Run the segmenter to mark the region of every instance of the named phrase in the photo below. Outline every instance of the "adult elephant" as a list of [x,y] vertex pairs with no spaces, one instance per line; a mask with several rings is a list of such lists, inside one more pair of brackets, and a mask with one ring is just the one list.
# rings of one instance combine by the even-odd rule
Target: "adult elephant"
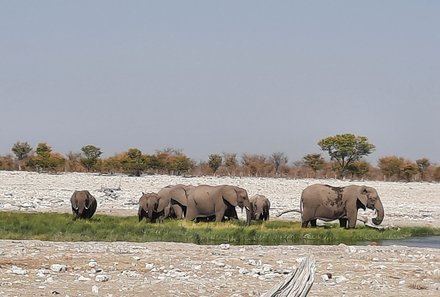
[[195,187],[190,185],[176,184],[178,185],[170,185],[163,188],[157,194],[163,199],[167,200],[168,204],[166,212],[167,212],[167,216],[173,217],[179,219],[181,219],[185,217],[188,204],[188,192]]
[[219,222],[223,220],[225,216],[235,217],[236,215],[235,207],[245,208],[246,210],[247,224],[250,224],[252,208],[247,192],[245,189],[239,187],[228,185],[211,186],[209,185],[200,185],[191,190],[188,197],[188,206],[186,216],[186,220],[193,220],[203,218],[209,218],[215,216],[215,221]]
[[384,209],[378,194],[376,190],[372,187],[352,185],[344,187],[334,187],[329,185],[319,184],[315,184],[309,186],[303,190],[300,202],[300,207],[302,214],[302,227],[307,227],[310,222],[312,227],[316,227],[316,219],[328,221],[339,219],[340,227],[347,227],[348,221],[348,228],[355,228],[357,219],[358,209],[372,209],[377,211],[377,217],[372,219],[374,225],[379,225],[383,221],[384,215]]
[[144,218],[148,218],[151,222],[155,224],[156,220],[162,221],[168,216],[167,209],[169,205],[169,200],[163,199],[156,193],[150,192],[152,193],[143,193],[139,200],[138,216],[139,222]]
[[89,191],[85,190],[80,191],[74,191],[70,199],[73,216],[74,221],[79,218],[82,219],[90,219],[96,211],[97,207],[97,202],[95,198],[91,195]]
[[258,194],[251,197],[250,200],[252,207],[252,220],[265,220],[263,221],[269,220],[269,215],[270,203],[269,199],[265,196],[260,194]]

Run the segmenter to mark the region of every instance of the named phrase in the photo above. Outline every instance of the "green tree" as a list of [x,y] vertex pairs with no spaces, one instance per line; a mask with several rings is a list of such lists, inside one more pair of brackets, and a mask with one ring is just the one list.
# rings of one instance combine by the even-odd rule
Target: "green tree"
[[303,157],[303,161],[305,165],[313,170],[316,178],[317,172],[317,171],[322,169],[325,163],[325,161],[321,154],[308,154]]
[[343,178],[347,172],[347,168],[354,162],[361,159],[363,156],[367,156],[374,151],[375,147],[374,145],[369,143],[367,137],[361,136],[357,136],[353,134],[342,134],[328,137],[320,140],[318,144],[323,151],[327,151],[332,161],[335,161],[339,178]]
[[53,153],[51,147],[45,143],[38,143],[36,150],[36,155],[30,158],[29,164],[34,167],[39,171],[53,170],[60,169],[65,163],[65,158],[61,156],[61,155],[57,153]]
[[19,170],[21,170],[21,165],[22,161],[28,157],[30,152],[32,151],[32,147],[26,142],[16,142],[13,146],[11,150],[15,155],[17,159],[18,167]]
[[125,159],[122,163],[126,170],[132,173],[132,174],[136,176],[140,176],[143,170],[147,169],[147,160],[146,156],[144,156],[140,150],[136,148],[130,148],[127,152],[126,158]]
[[288,158],[284,153],[280,152],[276,152],[271,154],[270,160],[272,163],[275,169],[275,175],[278,176],[279,168],[282,166],[286,165],[288,161]]
[[81,157],[81,162],[87,170],[87,171],[91,171],[92,169],[97,163],[102,153],[101,149],[93,145],[87,145],[80,148],[83,153],[84,157],[82,159]]
[[370,165],[367,161],[363,160],[358,160],[352,163],[347,167],[347,171],[351,173],[353,178],[356,176],[360,178],[362,178],[368,173],[370,166]]
[[425,176],[425,173],[430,165],[430,161],[426,158],[424,158],[416,160],[416,162],[419,172],[420,172],[421,180],[424,180]]
[[221,165],[223,160],[222,161],[222,156],[217,154],[210,154],[208,157],[208,165],[215,175],[216,172]]

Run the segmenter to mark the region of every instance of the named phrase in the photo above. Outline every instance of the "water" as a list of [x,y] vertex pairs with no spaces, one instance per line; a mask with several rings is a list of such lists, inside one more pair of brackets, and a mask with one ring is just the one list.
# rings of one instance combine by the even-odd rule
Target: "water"
[[396,245],[412,247],[431,248],[435,248],[440,249],[440,236],[428,236],[424,237],[414,237],[409,239],[399,240],[384,240],[379,242],[379,245],[385,246]]

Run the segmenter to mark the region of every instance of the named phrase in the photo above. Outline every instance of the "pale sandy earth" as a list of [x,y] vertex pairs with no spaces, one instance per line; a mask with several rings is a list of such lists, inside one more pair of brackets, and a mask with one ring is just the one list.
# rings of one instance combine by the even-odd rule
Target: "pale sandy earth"
[[[229,296],[259,296],[286,276],[303,257],[313,255],[316,260],[315,282],[308,296],[440,296],[440,248],[412,248],[401,246],[233,246],[226,245],[204,246],[176,243],[147,243],[141,244],[122,242],[102,243],[67,243],[32,241],[17,241],[1,240],[0,245],[0,297],[15,296]],[[70,212],[70,196],[74,190],[87,189],[98,199],[98,213],[112,213],[122,215],[136,215],[137,203],[142,191],[157,191],[168,184],[231,184],[240,186],[248,190],[249,195],[264,193],[272,202],[271,215],[290,208],[298,208],[300,193],[308,184],[325,183],[337,186],[353,184],[364,184],[375,187],[381,197],[385,210],[384,226],[421,225],[440,227],[440,183],[428,183],[349,182],[334,180],[249,178],[229,177],[223,178],[209,177],[191,178],[168,176],[129,177],[125,176],[102,176],[91,174],[65,174],[57,175],[0,171],[0,211],[31,211],[46,212],[53,211]],[[299,220],[298,213],[285,214],[282,219]],[[374,213],[360,211],[359,216],[373,217]],[[104,189],[119,189],[110,193]]]

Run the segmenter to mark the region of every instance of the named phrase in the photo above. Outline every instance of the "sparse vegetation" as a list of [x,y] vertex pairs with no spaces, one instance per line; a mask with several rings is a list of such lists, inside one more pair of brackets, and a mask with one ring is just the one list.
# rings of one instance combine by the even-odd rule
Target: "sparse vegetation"
[[236,153],[210,154],[207,161],[201,161],[197,163],[186,155],[180,149],[170,148],[158,150],[153,154],[142,153],[139,148],[130,148],[125,151],[106,158],[101,158],[102,153],[101,149],[93,145],[87,145],[82,147],[80,152],[69,151],[65,157],[61,154],[53,151],[47,143],[39,143],[35,150],[26,142],[16,142],[11,149],[15,155],[15,159],[12,155],[0,156],[0,170],[12,170],[21,169],[42,172],[79,172],[122,173],[137,176],[144,174],[159,174],[199,176],[203,175],[232,176],[282,177],[291,178],[308,178],[312,177],[320,179],[337,178],[344,178],[368,180],[407,181],[440,181],[440,166],[431,162],[426,158],[421,158],[414,161],[395,156],[380,157],[376,167],[360,157],[371,153],[374,149],[374,145],[368,143],[367,138],[349,134],[343,134],[325,138],[319,141],[318,145],[325,151],[329,153],[330,161],[324,159],[321,154],[307,154],[299,161],[293,161],[290,165],[286,155],[282,152],[276,152],[269,155],[263,155],[243,153],[239,158]]
[[276,220],[264,222],[254,222],[249,226],[245,226],[245,221],[236,221],[220,223],[196,223],[179,220],[167,220],[161,224],[151,224],[144,221],[139,222],[135,216],[122,217],[118,216],[96,215],[93,219],[72,221],[72,214],[50,213],[32,213],[0,212],[0,239],[32,239],[58,241],[127,241],[136,242],[167,241],[206,244],[213,244],[226,243],[243,245],[248,244],[274,245],[285,244],[352,244],[389,239],[402,239],[414,236],[440,235],[440,229],[424,227],[410,227],[381,231],[375,229],[360,227],[350,230],[342,229],[336,226],[329,228],[301,228],[299,222]]

